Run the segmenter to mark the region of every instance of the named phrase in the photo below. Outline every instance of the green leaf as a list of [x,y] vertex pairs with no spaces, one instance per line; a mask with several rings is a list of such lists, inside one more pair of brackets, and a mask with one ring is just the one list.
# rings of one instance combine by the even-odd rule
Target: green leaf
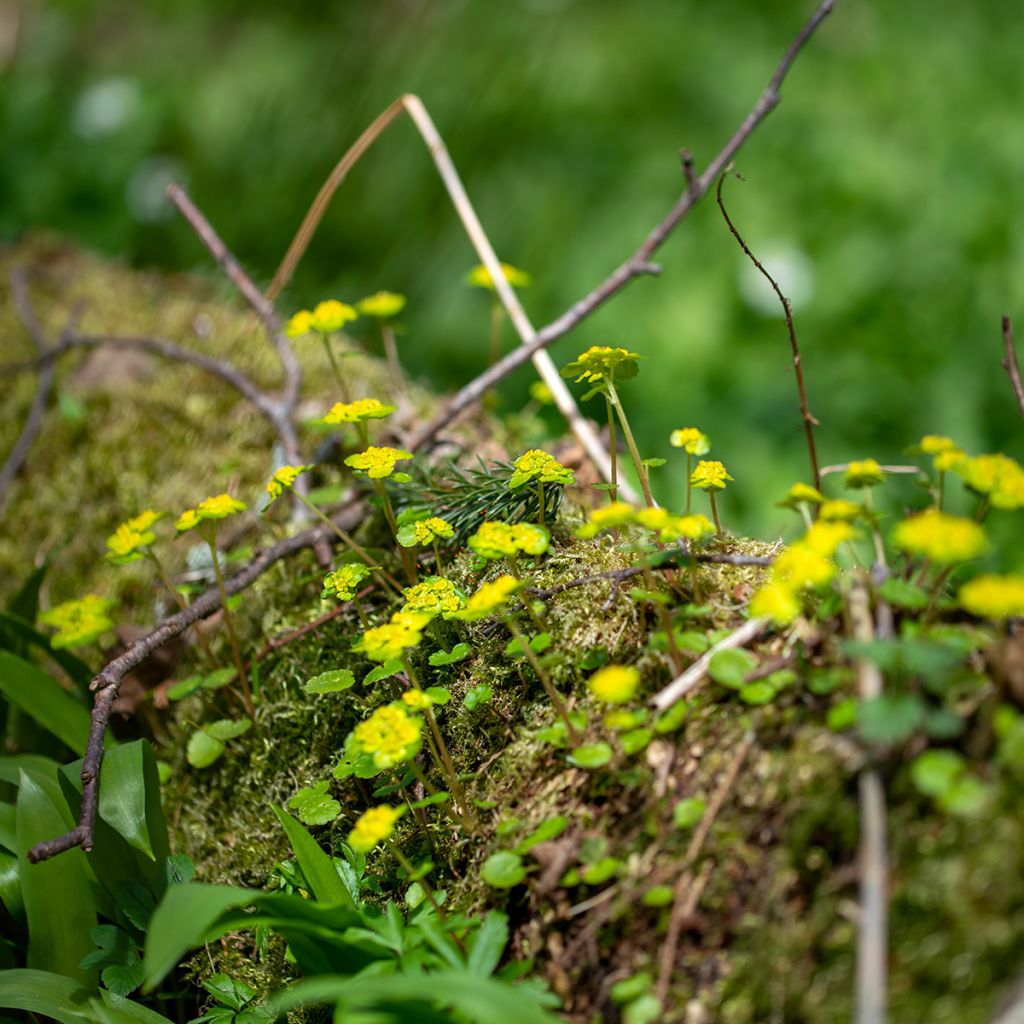
[[620,735],[619,741],[625,754],[631,756],[644,750],[648,745],[653,737],[653,733],[651,729],[644,727],[630,730]]
[[568,755],[567,760],[575,766],[587,769],[594,769],[608,764],[612,758],[613,751],[610,745],[604,742],[600,742],[578,747]]
[[911,610],[920,610],[925,608],[929,601],[929,596],[927,591],[913,583],[896,577],[889,577],[879,589],[879,593],[882,598],[895,606]]
[[79,849],[72,849],[53,859],[30,865],[26,852],[41,841],[53,838],[67,831],[73,824],[65,806],[55,804],[40,785],[23,771],[20,777],[17,804],[17,839],[19,850],[19,874],[29,932],[27,965],[32,968],[50,969],[88,985],[94,985],[94,974],[80,967],[81,959],[93,949],[88,934],[97,924],[96,907],[89,882],[89,873],[84,853]]
[[885,695],[881,697],[860,702],[857,712],[857,724],[862,737],[869,742],[879,744],[896,744],[908,739],[924,721],[926,712],[925,704],[919,697],[911,695]]
[[336,903],[353,906],[352,900],[331,859],[301,824],[275,805],[273,809],[284,829],[299,865],[316,899],[322,903]]
[[226,744],[200,729],[193,733],[188,742],[186,755],[189,764],[198,769],[209,767],[219,759],[226,749]]
[[935,749],[925,751],[913,761],[910,767],[911,780],[918,791],[930,797],[937,798],[948,792],[966,772],[966,763],[961,755],[951,750]]
[[[535,653],[541,654],[550,647],[553,642],[551,635],[546,632],[537,635],[529,639],[529,647]],[[517,638],[513,638],[506,646],[504,651],[505,655],[511,657],[518,656],[522,656],[523,650],[521,643]]]
[[745,677],[755,668],[756,660],[750,652],[740,649],[730,649],[717,652],[711,657],[708,670],[712,679],[722,685],[732,689],[739,689],[744,685]]
[[62,1024],[89,1024],[88,1005],[91,993],[78,979],[47,971],[31,969],[0,970],[0,1007],[21,1010],[50,1017]]
[[243,735],[251,729],[253,723],[251,719],[232,720],[222,719],[203,726],[203,731],[209,736],[218,741],[225,742]]
[[166,695],[169,701],[178,701],[193,693],[201,687],[204,677],[200,675],[194,675],[175,683],[168,687],[166,691]]
[[642,897],[642,901],[644,905],[657,908],[668,906],[674,902],[674,891],[671,886],[665,885],[656,885],[647,890]]
[[231,683],[237,677],[237,669],[225,667],[220,669],[215,670],[203,677],[200,686],[205,689],[219,689]]
[[424,691],[434,704],[439,706],[443,706],[450,702],[451,698],[450,692],[447,688],[438,686],[433,686],[428,688]]
[[102,970],[101,975],[104,985],[115,995],[126,996],[135,991],[142,983],[144,979],[144,969],[142,961],[136,957],[130,964],[119,964],[108,966]]
[[628,1005],[625,1009],[622,1016],[623,1024],[653,1024],[663,1019],[663,1011],[661,1003],[655,995],[648,993]]
[[613,878],[619,871],[621,867],[621,861],[613,857],[605,857],[586,867],[581,871],[581,878],[584,883],[591,885],[599,885]]
[[673,809],[673,821],[676,827],[682,829],[690,829],[697,825],[706,812],[706,802],[699,798],[691,797],[683,799],[676,803]]
[[355,684],[355,677],[352,671],[347,669],[340,669],[323,673],[309,679],[302,687],[307,694],[319,694],[345,691]]
[[528,853],[532,848],[539,844],[553,839],[562,834],[569,823],[569,817],[559,815],[546,820],[542,823],[516,846],[514,852],[521,855]]
[[650,468],[658,468],[666,464],[667,460],[663,458],[659,458],[655,457],[641,460],[641,464],[645,467]]
[[441,804],[446,803],[450,801],[450,794],[445,791],[439,791],[419,800],[414,802],[409,805],[411,809],[419,809]]
[[454,646],[450,652],[438,651],[432,653],[428,659],[429,664],[434,667],[440,667],[456,663],[465,659],[471,654],[471,647],[466,643],[459,643]]
[[973,775],[965,775],[940,797],[940,805],[946,812],[965,817],[977,817],[988,809],[993,799],[993,790]]
[[404,666],[401,660],[395,659],[383,663],[370,671],[363,679],[363,685],[370,685],[379,681],[396,675],[404,671]]
[[481,870],[481,876],[484,882],[493,887],[504,889],[511,888],[522,883],[527,873],[520,855],[512,851],[507,850],[494,853],[485,860]]
[[742,685],[739,690],[739,696],[744,703],[757,706],[767,704],[775,698],[777,691],[767,679]]
[[610,999],[614,1004],[619,1005],[631,1002],[648,992],[653,985],[653,978],[646,972],[641,972],[617,982],[610,989]]
[[311,825],[323,825],[332,821],[341,813],[341,804],[329,794],[330,780],[323,780],[302,789],[289,799],[287,807],[295,811],[298,817],[303,823]]
[[826,725],[833,731],[840,732],[849,729],[856,723],[859,703],[856,698],[850,697],[841,701],[829,709],[826,718]]
[[655,719],[653,727],[656,734],[665,734],[676,731],[684,724],[689,712],[689,706],[685,700],[679,700],[666,711]]
[[7,641],[11,653],[23,657],[27,645],[35,646],[55,661],[80,688],[85,689],[93,676],[92,670],[85,662],[69,651],[59,648],[53,648],[48,637],[36,629],[32,624],[35,620],[35,612],[29,617],[23,618],[12,612],[0,612],[0,633],[5,631],[11,639]]
[[465,693],[463,701],[464,705],[468,711],[475,711],[481,706],[489,702],[493,699],[494,693],[493,688],[489,685],[481,682]]
[[17,706],[79,755],[84,755],[90,724],[89,712],[83,703],[63,689],[56,680],[36,666],[5,651],[0,651],[0,690],[12,704]]

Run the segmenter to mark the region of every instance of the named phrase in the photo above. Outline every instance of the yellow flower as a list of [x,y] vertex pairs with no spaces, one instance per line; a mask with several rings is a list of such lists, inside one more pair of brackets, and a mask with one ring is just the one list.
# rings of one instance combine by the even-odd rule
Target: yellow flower
[[556,458],[541,450],[534,449],[526,452],[515,460],[514,471],[509,480],[509,488],[516,489],[534,478],[543,483],[554,483],[562,485],[570,485],[575,483],[575,478],[571,470],[565,467]]
[[825,500],[824,495],[814,487],[804,483],[799,482],[792,485],[783,501],[778,504],[783,507],[794,508],[801,504],[808,504],[821,505]]
[[314,330],[324,334],[330,334],[338,331],[347,323],[358,319],[358,313],[351,305],[333,299],[320,302],[313,310],[311,316],[311,324]]
[[404,807],[393,808],[382,804],[363,813],[356,822],[348,837],[348,845],[358,853],[367,853],[378,844],[392,835],[395,825],[404,812]]
[[290,338],[297,338],[309,333],[314,329],[312,312],[304,309],[299,311],[292,316],[287,323],[285,329],[286,336]]
[[416,646],[422,641],[422,630],[430,616],[404,614],[400,612],[393,615],[390,623],[365,630],[362,639],[352,646],[353,651],[362,651],[371,661],[384,662],[402,657],[405,650]]
[[356,302],[356,308],[360,314],[380,319],[391,319],[403,310],[406,304],[406,299],[403,295],[387,291],[379,291]]
[[773,569],[773,580],[786,584],[794,591],[810,587],[817,588],[829,583],[837,572],[836,567],[830,560],[803,541],[798,541],[789,547],[776,559]]
[[194,509],[187,509],[176,519],[175,524],[176,530],[180,533],[185,532],[192,529],[199,524],[200,518],[198,512]]
[[285,465],[276,470],[266,487],[272,502],[283,494],[285,490],[293,487],[299,475],[311,469],[312,465]]
[[543,405],[551,405],[555,404],[554,396],[547,384],[539,380],[533,382],[529,388],[529,394],[533,400]]
[[465,605],[465,598],[452,581],[440,576],[432,576],[426,578],[417,584],[403,590],[406,601],[403,611],[419,612],[431,617],[456,612]]
[[823,502],[819,509],[819,519],[827,521],[849,521],[854,520],[861,516],[864,510],[862,506],[846,499],[831,499]]
[[154,523],[158,517],[156,513],[144,513],[134,519],[121,524],[112,535],[107,538],[106,543],[108,551],[105,557],[114,564],[122,565],[131,563],[143,558],[143,550],[156,540],[156,534],[149,529],[135,527],[132,523]]
[[84,646],[91,643],[115,626],[108,614],[115,605],[114,601],[92,594],[88,594],[83,597],[61,603],[40,614],[39,623],[57,628],[57,632],[50,640],[55,649]]
[[710,439],[696,427],[688,427],[672,431],[669,439],[672,446],[684,449],[689,455],[705,455],[710,449]]
[[512,540],[518,550],[528,555],[536,556],[545,553],[550,545],[550,534],[546,528],[531,523],[518,523],[511,527]]
[[452,525],[440,517],[431,517],[414,522],[416,540],[418,544],[428,544],[439,538],[452,538],[454,534],[454,529]]
[[219,520],[244,511],[247,507],[245,503],[232,497],[229,493],[223,493],[203,500],[195,509],[201,519]]
[[445,617],[470,622],[490,616],[509,600],[522,586],[520,581],[509,575],[502,575],[493,581],[482,584],[475,594],[469,598],[464,608]]
[[940,435],[927,435],[921,438],[918,446],[923,454],[936,455],[956,448],[955,442],[951,438]]
[[333,596],[342,601],[347,601],[355,597],[363,580],[372,574],[372,568],[362,563],[346,563],[325,576],[322,585],[322,597]]
[[692,472],[690,482],[694,487],[705,490],[724,489],[726,485],[725,481],[734,479],[727,472],[723,464],[718,461],[711,461],[701,460]]
[[933,508],[897,523],[892,535],[895,546],[903,551],[919,555],[933,562],[947,564],[972,559],[983,553],[987,547],[985,535],[979,524],[970,519],[948,515]]
[[1000,620],[1012,617],[1024,616],[1024,576],[1016,575],[1001,576],[992,574],[987,574],[975,578],[960,588],[959,597],[962,607],[970,613],[979,617]]
[[417,689],[413,689],[402,692],[402,700],[411,710],[422,710],[429,707],[434,703],[430,696],[424,691]]
[[966,453],[960,449],[955,447],[935,454],[933,461],[934,467],[938,472],[944,472],[954,470],[967,459]]
[[635,512],[632,506],[624,502],[616,501],[593,510],[590,514],[586,523],[576,529],[576,536],[582,539],[589,539],[608,529],[613,529],[632,524],[635,517]]
[[1024,507],[1024,469],[1013,459],[1002,454],[987,454],[963,460],[952,467],[963,478],[966,485],[976,492],[987,495],[993,507],[1003,509],[1015,509]]
[[521,551],[530,555],[544,554],[550,543],[550,535],[546,529],[536,525],[523,523],[512,525],[500,522],[488,521],[482,524],[474,535],[468,539],[468,544],[475,553],[486,559],[495,559],[513,556]]
[[615,379],[624,380],[635,376],[638,371],[637,362],[642,356],[621,347],[593,346],[584,352],[574,361],[566,365],[561,372],[562,376],[575,377],[575,381],[593,384]]
[[403,705],[391,704],[379,708],[365,721],[356,726],[352,734],[352,745],[355,752],[371,755],[375,768],[386,769],[410,759],[418,752],[422,737],[422,719],[410,714]]
[[882,483],[884,479],[884,473],[877,461],[871,458],[850,462],[845,472],[843,480],[845,486],[852,488],[863,488],[877,485]]
[[[491,275],[487,268],[481,264],[472,269],[466,276],[466,283],[471,286],[484,288],[491,291],[495,291],[494,283]],[[509,264],[502,262],[500,267],[508,283],[514,288],[522,288],[531,285],[531,278],[528,273]]]
[[831,558],[841,544],[851,539],[855,535],[852,528],[847,522],[819,521],[810,527],[802,540],[811,550],[827,558]]
[[128,520],[126,524],[131,530],[142,533],[147,532],[158,520],[162,518],[163,514],[149,509]]
[[754,617],[767,617],[777,625],[784,626],[796,619],[800,612],[800,603],[795,590],[789,583],[771,580],[758,589],[752,597],[749,607],[750,614]]
[[713,524],[705,515],[698,513],[696,514],[670,516],[659,531],[659,540],[665,544],[675,540],[684,539],[697,541],[716,531]]
[[600,701],[616,704],[628,702],[634,695],[640,683],[640,675],[637,669],[632,666],[608,665],[596,671],[587,681],[587,686],[591,693]]
[[411,452],[390,447],[369,446],[364,452],[348,456],[345,460],[345,464],[355,469],[364,471],[372,479],[380,479],[388,477],[393,473],[397,462],[413,458]]
[[395,411],[397,407],[383,404],[377,398],[366,398],[347,403],[335,403],[323,418],[322,423],[333,425],[344,423],[350,423],[363,422],[367,420],[385,418]]

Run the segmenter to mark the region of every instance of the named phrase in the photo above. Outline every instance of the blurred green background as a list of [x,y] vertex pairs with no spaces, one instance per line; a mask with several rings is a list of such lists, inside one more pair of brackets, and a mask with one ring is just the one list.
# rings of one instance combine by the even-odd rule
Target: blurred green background
[[[545,323],[590,289],[638,245],[682,190],[678,149],[688,145],[701,169],[740,123],[814,3],[810,0],[508,0],[386,0],[327,4],[214,0],[0,0],[0,239],[43,226],[138,264],[210,272],[208,256],[162,198],[168,179],[181,179],[236,253],[260,280],[268,281],[315,191],[338,157],[378,112],[403,90],[423,96],[502,258],[532,272],[535,284],[522,296],[536,324]],[[1019,418],[1002,370],[999,316],[1016,312],[1024,335],[1024,74],[1019,0],[839,0],[836,11],[793,69],[780,106],[742,151],[728,193],[730,212],[756,252],[776,268],[793,299],[824,462],[870,455],[892,462],[924,431],[951,432],[966,448],[1024,455]],[[590,344],[625,344],[650,358],[625,390],[645,455],[669,456],[654,485],[665,502],[677,498],[684,482],[666,438],[675,426],[700,425],[737,480],[721,504],[731,526],[771,533],[786,517],[770,503],[808,471],[785,333],[777,307],[764,299],[711,198],[702,203],[660,253],[664,275],[641,280],[552,350],[559,365]],[[281,306],[285,313],[329,295],[351,300],[382,287],[409,295],[402,349],[408,367],[440,388],[454,389],[486,365],[489,299],[462,283],[475,258],[413,126],[401,120],[356,168],[333,205]],[[533,374],[526,368],[503,389],[503,408],[521,407]]]

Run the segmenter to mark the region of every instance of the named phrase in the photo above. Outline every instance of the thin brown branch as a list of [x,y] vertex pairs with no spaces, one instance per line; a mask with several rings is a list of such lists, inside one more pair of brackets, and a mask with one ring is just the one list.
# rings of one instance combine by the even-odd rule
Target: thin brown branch
[[694,193],[699,189],[699,185],[692,152],[687,148],[683,148],[680,152],[680,156],[682,169],[689,193]]
[[710,864],[695,879],[691,872],[706,843],[712,828],[739,776],[742,767],[755,742],[754,732],[746,732],[692,837],[682,863],[680,874],[675,887],[674,900],[665,939],[662,948],[656,994],[664,1007],[678,950],[678,944],[683,925],[693,915],[710,875]]
[[[99,797],[99,782],[103,753],[103,739],[113,705],[125,676],[165,643],[181,634],[194,624],[216,612],[222,606],[218,588],[211,588],[185,609],[168,618],[155,629],[130,645],[125,652],[105,666],[90,683],[90,689],[95,692],[88,739],[81,777],[83,781],[82,807],[78,826],[64,835],[39,843],[28,852],[28,860],[34,864],[79,845],[87,851],[92,848],[93,832]],[[224,590],[229,597],[245,590],[268,569],[282,559],[323,542],[329,543],[332,535],[325,526],[318,526],[281,541],[262,552],[239,572],[225,581]],[[341,511],[352,515],[355,507],[349,506]]]
[[716,190],[716,202],[731,233],[745,254],[773,289],[782,307],[791,347],[792,359],[797,386],[800,411],[804,426],[814,486],[818,490],[821,485],[819,463],[814,430],[819,423],[810,410],[791,302],[781,289],[777,281],[754,254],[739,232],[727,211],[722,196],[723,186],[728,173],[728,169],[719,178]]
[[1024,389],[1017,357],[1011,320],[1009,316],[1003,315],[1002,320],[1002,330],[1005,352],[1002,365],[1008,374],[1021,415],[1024,416]]
[[547,347],[573,329],[637,277],[650,272],[650,259],[711,186],[758,126],[779,103],[781,86],[795,59],[821,23],[833,11],[835,0],[824,0],[789,47],[754,107],[730,139],[697,180],[695,191],[689,187],[663,220],[653,229],[639,249],[587,295],[538,332],[532,341],[517,348],[461,389],[435,418],[415,435],[414,444],[420,446],[431,440],[467,407],[474,404],[508,375],[531,358],[535,352]]

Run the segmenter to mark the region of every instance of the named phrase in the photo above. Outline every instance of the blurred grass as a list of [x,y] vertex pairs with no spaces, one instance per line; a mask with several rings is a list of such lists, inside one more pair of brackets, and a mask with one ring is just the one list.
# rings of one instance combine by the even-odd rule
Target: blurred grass
[[[419,92],[432,113],[502,258],[531,270],[536,284],[523,296],[534,322],[545,323],[586,292],[637,246],[682,189],[677,149],[688,145],[701,169],[743,118],[813,4],[788,0],[641,0],[520,0],[510,3],[392,0],[373,3],[165,2],[0,0],[0,238],[45,225],[139,264],[210,270],[205,252],[159,198],[166,178],[179,176],[246,266],[267,281],[320,182],[361,129],[401,91]],[[1024,312],[1024,134],[1020,130],[1019,5],[1010,1],[841,0],[786,82],[783,102],[742,152],[726,194],[735,222],[759,256],[787,253],[802,266],[797,322],[825,462],[870,454],[889,462],[926,430],[953,433],[966,448],[1024,455],[1019,419],[1000,365],[999,314]],[[552,352],[560,364],[591,343],[624,343],[650,357],[638,379],[624,388],[645,454],[671,456],[667,435],[673,427],[697,423],[737,479],[721,505],[730,526],[771,534],[789,519],[771,504],[807,467],[785,333],[779,313],[744,296],[748,268],[709,197],[661,252],[664,275],[636,283]],[[461,284],[474,257],[413,127],[400,121],[351,174],[281,304],[285,312],[329,294],[351,299],[383,287],[409,294],[402,350],[408,366],[440,388],[454,388],[484,367],[487,347],[487,298]],[[655,480],[662,501],[681,495],[679,463],[671,460]],[[521,406],[532,375],[523,370],[504,390],[507,408]]]

